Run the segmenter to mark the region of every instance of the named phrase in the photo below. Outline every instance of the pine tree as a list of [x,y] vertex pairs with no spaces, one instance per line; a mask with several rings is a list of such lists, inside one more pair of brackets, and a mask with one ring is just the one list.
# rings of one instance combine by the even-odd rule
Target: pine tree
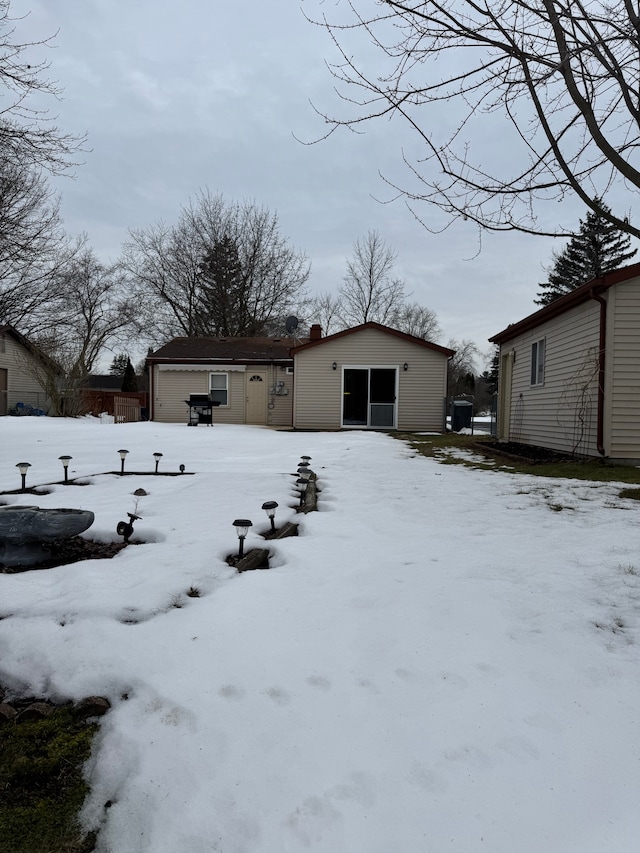
[[117,376],[123,376],[126,370],[129,359],[126,353],[121,353],[114,356],[110,366],[110,375]]
[[237,245],[231,237],[225,236],[214,243],[201,264],[200,316],[201,334],[226,336],[251,335],[255,333],[255,323],[247,304],[247,290]]
[[580,230],[560,253],[553,253],[553,264],[548,271],[548,281],[539,284],[540,290],[534,303],[544,306],[572,291],[589,280],[599,277],[621,266],[635,255],[637,249],[630,249],[630,237],[605,220],[597,213],[589,212],[584,220],[580,219]]
[[134,368],[128,356],[122,383],[121,388],[122,392],[137,392],[138,389],[137,378]]

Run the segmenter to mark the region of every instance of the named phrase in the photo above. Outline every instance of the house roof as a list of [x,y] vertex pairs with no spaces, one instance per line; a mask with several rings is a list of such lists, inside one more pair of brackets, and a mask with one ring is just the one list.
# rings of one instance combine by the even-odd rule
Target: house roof
[[53,370],[58,373],[62,373],[62,368],[49,356],[45,353],[35,344],[19,332],[12,326],[8,324],[0,325],[0,336],[8,335],[23,347],[33,356],[44,364],[49,366]]
[[520,334],[533,329],[541,324],[562,314],[570,309],[590,300],[594,296],[602,293],[611,287],[621,282],[640,276],[640,263],[626,266],[589,281],[574,290],[552,302],[518,322],[510,325],[505,329],[489,339],[490,342],[501,344],[515,337]]
[[120,391],[123,383],[123,375],[101,374],[89,374],[83,381],[83,387],[94,390],[107,390]]
[[304,350],[331,342],[350,335],[356,334],[366,329],[373,329],[415,344],[427,349],[441,353],[449,358],[455,354],[455,350],[443,347],[412,335],[375,322],[369,322],[341,331],[331,335],[306,342],[292,347],[291,352],[293,356]]
[[153,363],[178,363],[182,364],[197,363],[281,363],[292,364],[290,349],[298,342],[294,339],[288,338],[247,337],[177,337],[147,356],[147,361]]

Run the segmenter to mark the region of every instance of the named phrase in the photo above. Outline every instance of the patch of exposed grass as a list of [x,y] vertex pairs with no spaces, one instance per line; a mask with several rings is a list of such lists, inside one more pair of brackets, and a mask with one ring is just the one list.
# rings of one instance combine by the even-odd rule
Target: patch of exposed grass
[[621,498],[627,498],[636,500],[640,500],[640,488],[636,489],[631,488],[627,488],[620,491],[619,496]]
[[[583,460],[570,458],[557,461],[545,461],[534,463],[524,459],[501,457],[499,443],[488,441],[486,436],[471,436],[448,433],[429,436],[428,443],[422,435],[411,433],[397,433],[396,437],[408,443],[418,454],[436,459],[444,464],[459,464],[475,469],[524,474],[543,477],[562,478],[603,482],[620,482],[632,484],[640,484],[640,467],[605,464],[602,460],[596,459]],[[477,456],[477,460],[459,457],[456,461],[450,454],[440,458],[444,450],[458,449],[471,452]],[[640,490],[626,489],[620,496],[640,499]]]
[[81,769],[90,756],[92,738],[98,726],[75,719],[69,707],[56,708],[50,716],[42,720],[18,723],[7,723],[0,728],[0,853],[88,853],[95,847],[95,836],[83,834],[78,824],[77,817],[88,790]]

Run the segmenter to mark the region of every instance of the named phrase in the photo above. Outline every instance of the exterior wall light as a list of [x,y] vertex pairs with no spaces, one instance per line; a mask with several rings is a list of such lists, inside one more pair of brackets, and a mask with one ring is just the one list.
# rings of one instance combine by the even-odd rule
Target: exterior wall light
[[160,459],[162,458],[163,454],[159,452],[154,452],[153,456],[155,460],[155,472],[157,475],[158,471],[158,468]]
[[405,372],[408,371],[409,366],[407,362],[406,361],[403,365],[403,369]]
[[63,455],[58,458],[62,463],[64,470],[64,482],[67,483],[68,481],[68,470],[69,464],[72,458],[70,455]]
[[337,370],[337,362],[334,361],[332,364],[332,370],[335,371]]
[[275,520],[274,522],[276,508],[278,507],[278,503],[274,501],[268,501],[263,503],[262,508],[266,513],[270,520],[271,526],[271,532],[275,532]]
[[24,491],[26,490],[26,477],[28,470],[31,466],[31,463],[25,462],[20,462],[15,465],[18,467],[21,477],[21,490]]
[[248,533],[249,528],[252,526],[252,522],[247,519],[237,519],[232,523],[236,530],[239,541],[239,545],[238,558],[241,559],[244,555],[244,541]]

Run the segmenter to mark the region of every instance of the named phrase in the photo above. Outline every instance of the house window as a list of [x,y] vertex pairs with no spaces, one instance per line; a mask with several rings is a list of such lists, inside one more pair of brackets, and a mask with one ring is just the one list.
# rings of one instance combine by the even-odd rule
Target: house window
[[545,351],[545,339],[542,339],[532,344],[531,351],[531,386],[544,384]]
[[228,373],[210,373],[210,395],[211,399],[214,403],[217,402],[222,406],[228,406]]

